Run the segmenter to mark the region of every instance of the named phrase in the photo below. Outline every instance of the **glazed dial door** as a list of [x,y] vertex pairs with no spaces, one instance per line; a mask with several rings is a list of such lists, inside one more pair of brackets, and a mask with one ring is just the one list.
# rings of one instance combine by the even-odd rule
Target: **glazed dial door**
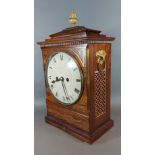
[[70,105],[75,103],[80,97],[82,89],[83,76],[81,71],[75,59],[68,54],[64,52],[57,52],[49,58],[48,66],[47,67],[47,79],[48,85],[50,89],[53,96],[61,103],[65,105]]

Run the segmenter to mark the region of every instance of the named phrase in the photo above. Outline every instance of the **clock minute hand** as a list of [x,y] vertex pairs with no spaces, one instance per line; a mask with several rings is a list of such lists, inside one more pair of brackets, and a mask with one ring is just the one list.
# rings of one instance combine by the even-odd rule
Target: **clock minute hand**
[[63,87],[64,93],[65,91],[65,95],[68,101],[69,100],[70,100],[66,87],[64,81],[62,80],[61,82]]
[[64,85],[62,80],[61,82],[62,86],[66,97],[67,99],[66,89],[65,91]]

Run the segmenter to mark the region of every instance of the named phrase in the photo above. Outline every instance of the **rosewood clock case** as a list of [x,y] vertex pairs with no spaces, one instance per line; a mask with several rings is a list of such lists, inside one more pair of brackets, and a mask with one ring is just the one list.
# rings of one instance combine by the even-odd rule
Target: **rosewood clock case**
[[62,51],[72,56],[78,63],[81,70],[81,74],[83,74],[83,81],[82,92],[80,97],[77,102],[71,105],[66,106],[60,103],[53,97],[47,83],[45,79],[46,95],[46,100],[47,114],[45,117],[45,121],[48,123],[65,131],[83,141],[91,144],[93,142],[109,129],[113,126],[113,122],[110,117],[110,89],[111,67],[111,42],[115,39],[112,37],[107,37],[106,35],[102,35],[101,31],[89,29],[81,26],[76,26],[74,27],[68,28],[60,32],[50,35],[49,38],[44,41],[38,43],[41,47],[42,51],[43,63],[45,78],[46,80],[46,70],[48,62],[49,57],[54,53],[58,51]]

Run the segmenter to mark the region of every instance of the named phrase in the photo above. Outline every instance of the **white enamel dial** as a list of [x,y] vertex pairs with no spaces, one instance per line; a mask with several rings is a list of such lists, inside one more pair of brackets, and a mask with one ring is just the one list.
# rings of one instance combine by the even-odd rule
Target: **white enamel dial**
[[75,59],[68,54],[64,52],[57,52],[57,53],[51,56],[48,63],[47,70],[47,79],[48,85],[50,89],[53,96],[61,103],[65,105],[70,105],[74,103],[79,99],[82,89],[82,74],[75,60]]

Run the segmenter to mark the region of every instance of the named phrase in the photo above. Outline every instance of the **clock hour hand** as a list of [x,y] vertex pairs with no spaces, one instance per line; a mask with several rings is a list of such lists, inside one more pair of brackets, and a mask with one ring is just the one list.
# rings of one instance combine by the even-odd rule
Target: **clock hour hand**
[[56,77],[56,80],[53,80],[52,83],[58,82],[63,80],[63,77],[60,78]]

